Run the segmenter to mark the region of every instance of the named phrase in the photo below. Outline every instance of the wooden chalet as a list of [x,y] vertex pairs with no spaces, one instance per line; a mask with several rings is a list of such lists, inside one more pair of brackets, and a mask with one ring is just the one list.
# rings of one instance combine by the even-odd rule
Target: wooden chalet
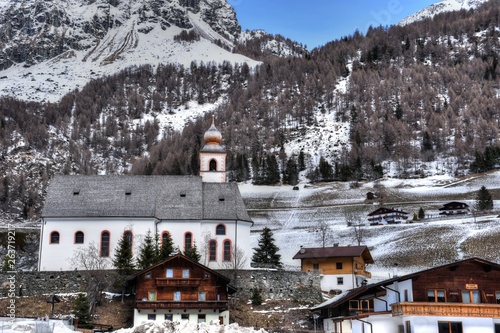
[[395,224],[397,224],[408,219],[408,213],[401,210],[394,209],[381,207],[376,210],[368,214],[368,220],[371,226],[372,225]]
[[465,203],[461,202],[451,202],[443,205],[443,207],[439,208],[440,213],[438,214],[443,215],[456,215],[467,214],[470,212],[469,205]]
[[321,289],[324,291],[338,290],[340,291],[354,288],[361,285],[367,278],[371,278],[371,273],[366,270],[366,265],[375,263],[367,246],[334,246],[332,247],[308,248],[301,247],[300,251],[292,259],[301,259],[301,268],[302,272],[315,271],[321,275]]
[[500,333],[500,265],[480,258],[471,258],[403,276],[364,286],[348,291],[313,308],[321,313],[325,332],[331,333],[344,332],[358,333],[363,332],[393,332],[414,333],[418,332],[455,333],[477,332],[486,333]]
[[128,279],[135,287],[136,300],[134,310],[134,325],[146,320],[162,321],[167,320],[175,321],[187,320],[195,322],[210,322],[217,319],[222,324],[229,324],[228,302],[232,294],[236,292],[236,288],[232,287],[228,278],[196,262],[181,254],[178,254],[134,275]]

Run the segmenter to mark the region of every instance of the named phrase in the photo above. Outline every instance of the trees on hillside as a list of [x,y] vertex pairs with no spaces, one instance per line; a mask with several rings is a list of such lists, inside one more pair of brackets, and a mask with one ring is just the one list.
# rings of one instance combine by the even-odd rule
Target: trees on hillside
[[262,230],[258,243],[258,247],[254,248],[254,252],[251,260],[254,267],[277,268],[282,268],[281,255],[278,253],[279,249],[275,244],[275,240],[273,236],[273,233],[270,228],[266,227]]

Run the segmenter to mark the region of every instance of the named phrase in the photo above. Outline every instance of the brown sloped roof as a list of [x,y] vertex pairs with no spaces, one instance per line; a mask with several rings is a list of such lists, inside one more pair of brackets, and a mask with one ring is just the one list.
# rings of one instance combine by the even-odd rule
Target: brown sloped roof
[[366,263],[374,263],[373,259],[369,250],[367,246],[335,246],[333,247],[304,248],[301,248],[293,258],[294,259],[326,258],[343,257],[363,257]]

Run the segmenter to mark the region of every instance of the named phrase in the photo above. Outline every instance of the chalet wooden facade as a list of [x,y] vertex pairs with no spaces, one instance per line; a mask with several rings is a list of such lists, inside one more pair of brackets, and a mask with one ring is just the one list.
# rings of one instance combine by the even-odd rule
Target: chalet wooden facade
[[195,322],[210,322],[217,319],[222,324],[229,324],[228,304],[230,297],[237,290],[229,284],[229,279],[222,275],[182,255],[178,254],[129,278],[130,282],[135,286],[136,299],[134,313],[134,325],[147,320],[161,321],[168,320],[187,320]]
[[472,258],[457,262],[395,278],[354,289],[313,308],[320,311],[324,326],[324,331],[330,333],[346,332],[359,333],[363,332],[406,333],[500,333],[500,265],[478,258]]
[[401,210],[394,209],[381,207],[376,210],[368,214],[368,220],[371,226],[372,225],[397,224],[407,220],[408,218],[408,213]]
[[303,272],[316,271],[321,275],[321,289],[328,292],[332,290],[342,291],[361,286],[366,279],[371,278],[371,274],[366,270],[366,265],[374,263],[373,259],[367,246],[335,246],[333,247],[309,248],[302,247],[299,251],[292,259],[301,259],[301,269]]
[[467,214],[470,212],[469,205],[465,203],[461,202],[451,202],[443,205],[443,207],[439,208],[440,213],[438,214],[443,215],[456,215]]

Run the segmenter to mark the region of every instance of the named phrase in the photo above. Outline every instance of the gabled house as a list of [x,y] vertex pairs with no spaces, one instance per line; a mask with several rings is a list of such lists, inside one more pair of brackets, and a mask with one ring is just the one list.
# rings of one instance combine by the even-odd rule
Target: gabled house
[[321,290],[329,292],[332,290],[337,291],[341,291],[351,289],[362,285],[366,279],[371,278],[371,273],[366,270],[366,265],[375,263],[367,246],[334,246],[332,247],[308,248],[301,247],[293,259],[301,260],[301,271],[306,272],[311,271],[315,271],[319,273],[321,277]]
[[470,212],[469,205],[465,203],[461,202],[451,202],[443,205],[443,207],[439,208],[440,213],[438,214],[441,215],[454,215],[467,214]]
[[471,258],[460,261],[371,284],[354,289],[312,308],[321,312],[325,332],[331,333],[344,332],[359,333],[363,332],[408,333],[500,333],[500,265],[480,258]]
[[401,210],[394,209],[381,207],[376,210],[368,214],[368,220],[371,226],[372,225],[395,224],[397,224],[407,220],[408,218],[408,213]]
[[250,229],[253,223],[247,212],[237,184],[226,182],[226,152],[221,144],[222,136],[213,123],[204,136],[204,146],[200,151],[200,176],[143,176],[121,175],[57,175],[50,181],[42,214],[42,223],[38,267],[38,271],[53,271],[83,269],[82,265],[72,259],[74,254],[93,245],[99,256],[108,261],[114,257],[115,250],[120,239],[125,236],[131,241],[134,255],[138,254],[140,245],[149,231],[154,238],[157,234],[160,242],[170,235],[175,245],[184,251],[195,246],[202,257],[201,262],[208,267],[216,269],[224,269],[237,261],[250,263],[249,259],[236,258],[237,249],[250,249]]
[[187,320],[200,323],[218,320],[220,324],[229,324],[229,318],[228,303],[231,295],[236,292],[236,288],[232,287],[228,278],[180,254],[178,254],[132,276],[127,280],[135,286],[134,325],[147,320],[160,321],[168,320],[173,321]]

